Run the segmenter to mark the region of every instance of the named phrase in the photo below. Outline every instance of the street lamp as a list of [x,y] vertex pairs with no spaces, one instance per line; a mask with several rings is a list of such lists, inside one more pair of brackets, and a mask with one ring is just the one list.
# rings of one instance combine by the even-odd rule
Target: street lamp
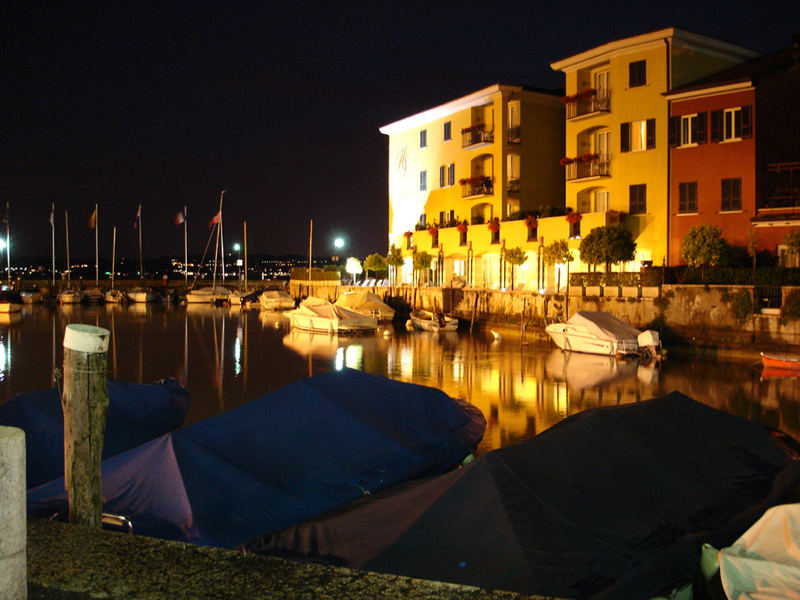
[[[333,246],[336,251],[342,250],[346,246],[346,242],[344,238],[340,236],[336,236],[333,241]],[[332,256],[332,260],[337,263],[339,259],[338,252],[337,251],[337,255]]]
[[237,252],[237,270],[238,274],[239,286],[241,287],[242,276],[241,272],[242,264],[241,254],[240,253],[241,247],[239,243],[235,243],[233,246],[233,250]]

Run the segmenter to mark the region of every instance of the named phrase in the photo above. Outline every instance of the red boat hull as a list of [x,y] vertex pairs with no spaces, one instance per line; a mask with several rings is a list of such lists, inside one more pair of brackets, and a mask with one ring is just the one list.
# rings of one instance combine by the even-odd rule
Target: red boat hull
[[765,368],[796,370],[800,370],[800,355],[778,354],[766,354],[762,352],[761,355],[762,363]]

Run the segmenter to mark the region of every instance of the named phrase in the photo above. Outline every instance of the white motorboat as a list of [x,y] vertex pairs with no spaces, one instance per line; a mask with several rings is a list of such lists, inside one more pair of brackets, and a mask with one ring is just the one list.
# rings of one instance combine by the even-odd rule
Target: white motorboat
[[67,288],[58,293],[57,297],[59,304],[77,304],[81,302],[82,296],[81,292],[75,289],[71,288]]
[[125,303],[126,299],[125,293],[118,289],[109,289],[105,294],[105,303]]
[[231,292],[227,288],[220,286],[213,286],[211,287],[205,287],[195,290],[190,290],[186,295],[186,299],[187,303],[194,304],[202,303],[207,304],[212,304],[230,301]]
[[273,311],[277,310],[280,311],[295,309],[295,300],[290,294],[282,290],[266,290],[261,293],[258,299],[260,305],[263,309]]
[[301,302],[298,308],[285,313],[290,319],[291,327],[307,331],[315,331],[333,333],[352,333],[376,331],[378,326],[378,320],[343,308],[321,298],[309,297]]
[[136,287],[129,290],[126,294],[131,303],[149,303],[155,301],[155,294],[150,288],[140,287]]
[[390,321],[394,318],[395,310],[382,301],[379,296],[374,293],[365,290],[361,291],[347,292],[337,298],[335,304],[342,307],[364,315],[374,317],[381,321]]
[[456,331],[458,327],[458,319],[439,313],[434,313],[430,311],[422,310],[415,310],[410,313],[410,322],[415,329],[419,330],[439,332],[440,331]]
[[0,291],[0,313],[17,313],[22,310],[23,300],[19,292],[8,290]]
[[546,326],[545,331],[559,348],[564,350],[612,356],[640,355],[655,358],[660,348],[660,341],[658,332],[652,330],[642,331],[608,313],[596,311],[578,311],[565,323],[553,323]]

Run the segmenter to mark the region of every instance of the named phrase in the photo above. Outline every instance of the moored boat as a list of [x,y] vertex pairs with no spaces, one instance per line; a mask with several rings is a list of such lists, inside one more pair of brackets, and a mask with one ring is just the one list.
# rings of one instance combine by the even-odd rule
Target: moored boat
[[565,323],[552,323],[546,326],[545,331],[557,346],[564,350],[611,356],[627,356],[638,355],[647,360],[656,358],[660,349],[659,333],[652,330],[642,331],[608,313],[597,311],[578,311]]
[[379,296],[366,290],[361,291],[347,292],[337,298],[335,305],[358,313],[367,316],[376,318],[380,321],[389,321],[393,320],[395,314],[395,310],[382,301]]
[[122,303],[126,301],[126,296],[121,290],[117,289],[111,289],[105,292],[105,303]]
[[43,302],[43,295],[40,290],[35,288],[29,289],[23,289],[20,293],[20,295],[24,304],[35,304]]
[[354,333],[376,331],[378,327],[378,320],[343,308],[321,298],[309,297],[302,301],[297,308],[284,313],[290,318],[291,326],[300,330],[334,333]]
[[188,291],[186,295],[186,302],[192,304],[197,303],[212,304],[221,303],[230,301],[231,292],[227,288],[220,286],[210,286]]
[[127,296],[131,303],[149,303],[155,301],[155,294],[150,288],[140,287],[136,287],[129,290],[128,289]]
[[82,302],[90,304],[100,304],[105,300],[105,296],[102,291],[98,288],[89,288],[82,291]]
[[76,304],[81,302],[82,296],[81,292],[75,289],[71,288],[67,288],[59,292],[57,297],[59,304]]
[[761,352],[760,354],[763,367],[773,369],[796,370],[800,370],[800,355],[795,354],[777,353],[769,353]]
[[276,310],[280,311],[295,309],[295,300],[290,294],[282,290],[265,290],[259,295],[258,300],[262,309],[274,311]]
[[22,311],[23,300],[19,292],[11,290],[0,291],[0,313],[14,313]]
[[409,320],[415,329],[435,332],[442,331],[456,331],[458,327],[458,319],[439,313],[434,313],[430,311],[420,310],[415,310],[410,313]]

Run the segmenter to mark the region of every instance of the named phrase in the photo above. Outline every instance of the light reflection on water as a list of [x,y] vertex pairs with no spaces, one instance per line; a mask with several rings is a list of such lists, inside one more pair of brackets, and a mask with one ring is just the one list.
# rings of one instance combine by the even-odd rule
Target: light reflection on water
[[606,357],[561,352],[540,341],[521,345],[518,339],[466,333],[430,334],[383,327],[378,334],[365,337],[332,337],[289,330],[288,320],[278,314],[198,305],[175,307],[139,304],[128,306],[101,306],[25,307],[19,319],[0,321],[0,403],[19,392],[51,387],[55,368],[60,368],[63,360],[62,337],[67,324],[77,322],[105,327],[112,332],[108,357],[109,378],[146,383],[171,375],[188,386],[192,402],[187,422],[193,422],[235,407],[303,377],[346,367],[442,389],[451,396],[464,398],[481,408],[489,424],[480,451],[517,443],[544,430],[571,414],[596,406],[634,402],[677,390],[711,406],[773,426],[800,439],[800,384],[794,378],[760,380],[761,367],[753,362],[723,363],[669,359],[659,369]]

